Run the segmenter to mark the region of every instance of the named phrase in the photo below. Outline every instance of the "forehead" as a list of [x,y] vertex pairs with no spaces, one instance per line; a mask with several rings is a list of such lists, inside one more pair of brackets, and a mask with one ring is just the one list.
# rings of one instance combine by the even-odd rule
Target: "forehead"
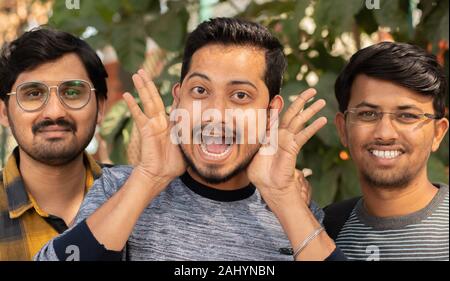
[[31,70],[20,73],[15,82],[13,88],[18,85],[25,82],[32,81],[59,81],[71,79],[82,79],[91,82],[89,78],[88,74],[80,58],[75,54],[71,53],[63,56],[53,61],[44,63],[35,68]]
[[220,79],[218,78],[246,79],[264,82],[265,66],[265,53],[262,49],[250,46],[228,45],[210,44],[199,49],[192,56],[190,68],[188,73],[197,72],[207,72],[207,74],[213,78]]
[[396,84],[392,82],[379,79],[367,76],[368,75],[361,74],[356,77],[352,85],[350,98],[348,108],[354,107],[363,102],[369,103],[384,108],[395,108],[401,106],[406,106],[410,105],[427,110],[433,110],[433,98],[428,96],[423,95],[405,87]]

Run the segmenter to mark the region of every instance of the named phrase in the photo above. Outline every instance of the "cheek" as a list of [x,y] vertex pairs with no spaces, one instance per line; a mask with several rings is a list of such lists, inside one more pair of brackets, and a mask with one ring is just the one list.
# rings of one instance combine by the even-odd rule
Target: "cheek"
[[433,143],[433,131],[427,131],[424,131],[406,135],[404,136],[404,140],[411,150],[412,153],[428,153],[431,151]]
[[13,127],[14,130],[16,134],[24,135],[28,134],[31,135],[32,133],[32,127],[37,117],[33,116],[32,116],[28,113],[13,111],[10,110],[8,116],[10,126]]
[[353,158],[359,158],[359,157],[363,152],[364,154],[363,148],[365,144],[369,143],[374,140],[370,138],[372,134],[368,131],[363,130],[359,129],[358,130],[354,129],[347,129],[347,145],[350,153]]

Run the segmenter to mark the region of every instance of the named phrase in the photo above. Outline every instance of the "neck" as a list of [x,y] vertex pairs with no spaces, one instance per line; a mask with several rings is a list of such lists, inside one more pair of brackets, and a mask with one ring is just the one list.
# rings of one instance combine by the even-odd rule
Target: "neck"
[[362,191],[364,199],[364,206],[370,215],[378,217],[385,217],[404,216],[420,210],[424,208],[429,204],[439,190],[428,180],[426,169],[423,169],[406,187],[388,187],[372,186],[363,180],[361,180]]
[[187,171],[190,176],[196,181],[202,184],[210,187],[215,189],[228,191],[237,190],[247,186],[251,183],[250,182],[247,176],[245,171],[243,171],[238,174],[232,178],[225,182],[217,184],[212,184],[207,182],[203,179],[195,172],[190,168],[188,168]]
[[78,211],[84,196],[85,186],[85,179],[86,175],[85,168],[83,161],[83,154],[81,154],[69,163],[57,166],[50,166],[35,160],[21,150],[20,151],[20,164],[19,169],[27,191],[31,194],[40,208],[47,213],[62,218],[68,226],[72,221]]

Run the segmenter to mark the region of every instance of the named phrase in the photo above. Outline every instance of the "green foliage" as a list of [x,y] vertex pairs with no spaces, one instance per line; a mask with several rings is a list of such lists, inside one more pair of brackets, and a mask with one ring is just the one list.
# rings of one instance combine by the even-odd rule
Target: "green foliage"
[[[380,0],[380,9],[366,9],[365,0],[282,0],[259,4],[253,2],[237,16],[259,22],[266,26],[279,38],[286,48],[286,54],[289,65],[284,80],[282,94],[287,102],[291,95],[295,95],[310,87],[304,78],[311,73],[317,74],[320,80],[315,87],[328,104],[323,113],[329,120],[329,124],[316,135],[304,148],[298,160],[298,168],[309,167],[315,172],[310,178],[314,191],[314,198],[322,206],[334,201],[343,199],[360,194],[357,173],[352,161],[340,160],[339,153],[344,149],[341,145],[332,121],[337,110],[337,104],[334,95],[334,81],[346,62],[346,58],[332,53],[332,47],[336,40],[346,33],[357,39],[360,33],[370,34],[378,30],[379,26],[389,27],[395,39],[420,45],[425,48],[431,43],[433,52],[437,52],[439,41],[443,39],[448,42],[448,0],[421,0],[417,7],[423,12],[417,27],[412,26],[411,7],[413,1],[405,0]],[[163,99],[166,105],[171,105],[170,86],[180,78],[172,66],[180,62],[182,49],[187,33],[187,24],[192,14],[199,6],[197,1],[167,0],[168,11],[161,15],[159,0],[146,1],[134,0],[99,0],[81,2],[81,10],[69,10],[64,7],[64,1],[56,1],[49,25],[80,35],[85,34],[87,26],[93,27],[98,31],[87,39],[96,49],[110,44],[116,49],[120,62],[130,73],[135,71],[143,61],[145,50],[145,37],[150,36],[162,48],[168,51],[170,59],[163,72],[157,81],[162,90]],[[113,157],[116,162],[124,163],[124,149],[129,142],[130,118],[123,103],[119,103],[106,120],[102,132],[107,141],[115,144]],[[431,157],[429,164],[430,179],[448,183],[448,133],[440,150]],[[300,23],[308,13],[317,25],[313,32],[302,29]],[[448,78],[448,51],[446,52],[446,68]],[[314,9],[312,14],[305,12],[308,7]],[[218,5],[225,1],[219,1]]]

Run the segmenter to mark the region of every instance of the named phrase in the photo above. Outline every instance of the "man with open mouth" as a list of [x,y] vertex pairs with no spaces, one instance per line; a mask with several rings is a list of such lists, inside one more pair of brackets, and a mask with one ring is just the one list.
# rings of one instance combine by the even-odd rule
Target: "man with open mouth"
[[431,153],[437,151],[448,129],[449,123],[445,115],[445,100],[448,93],[444,72],[434,56],[415,46],[401,43],[383,42],[358,51],[352,58],[340,75],[335,86],[335,93],[339,103],[340,111],[336,116],[336,124],[343,145],[348,148],[359,173],[359,181],[363,196],[333,205],[326,208],[325,224],[329,233],[350,259],[359,260],[449,260],[449,254],[449,196],[448,185],[430,182],[427,171],[427,164]]
[[[277,123],[278,113],[282,110],[283,100],[280,94],[282,76],[286,66],[282,45],[267,29],[255,23],[229,18],[215,18],[201,24],[189,35],[185,48],[180,82],[173,86],[172,92],[174,99],[171,116],[182,111],[178,116],[188,115],[190,129],[177,136],[185,141],[173,143],[172,128],[184,121],[177,118],[171,123],[156,87],[142,70],[132,77],[143,104],[143,112],[129,93],[124,95],[140,134],[141,148],[141,162],[133,168],[123,167],[104,170],[103,177],[98,181],[84,202],[75,227],[48,243],[35,258],[38,260],[89,260],[125,258],[131,260],[329,260],[345,258],[321,226],[322,211],[313,203],[308,205],[301,193],[306,184],[301,172],[296,172],[295,166],[298,153],[307,140],[326,124],[326,118],[320,117],[306,127],[306,123],[326,105],[320,98],[305,109],[305,104],[317,94],[312,88],[300,94]],[[264,116],[256,114],[245,119],[236,118],[226,119],[229,109],[245,112],[268,110]],[[278,139],[276,149],[270,153],[270,144],[263,140],[274,135]],[[257,130],[256,141],[250,141],[252,128]],[[196,102],[201,104],[201,115],[196,112]]]

